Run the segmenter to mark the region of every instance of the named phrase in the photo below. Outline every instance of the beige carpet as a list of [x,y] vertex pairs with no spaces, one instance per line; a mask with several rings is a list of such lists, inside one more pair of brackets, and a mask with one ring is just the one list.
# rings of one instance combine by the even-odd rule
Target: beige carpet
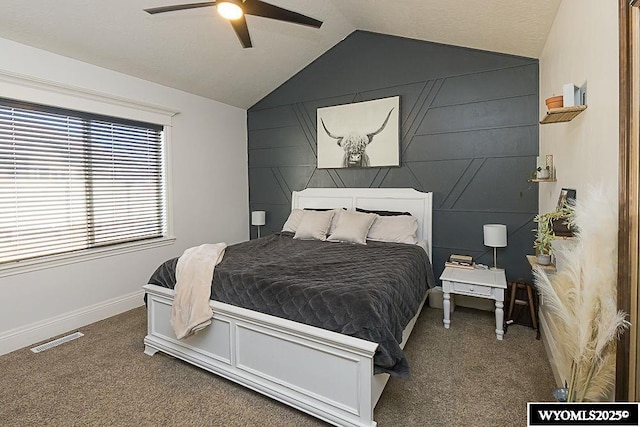
[[[298,411],[209,373],[159,353],[152,357],[143,354],[143,340],[146,330],[146,311],[140,308],[79,329],[86,336],[38,354],[24,349],[0,357],[0,426],[313,426],[325,424]],[[526,401],[550,401],[554,380],[541,341],[535,341],[535,331],[523,326],[511,326],[503,342],[495,340],[493,313],[457,307],[452,316],[452,326],[448,331],[442,327],[442,310],[424,308],[406,348],[413,376],[406,380],[391,378],[374,413],[379,426],[526,426]]]

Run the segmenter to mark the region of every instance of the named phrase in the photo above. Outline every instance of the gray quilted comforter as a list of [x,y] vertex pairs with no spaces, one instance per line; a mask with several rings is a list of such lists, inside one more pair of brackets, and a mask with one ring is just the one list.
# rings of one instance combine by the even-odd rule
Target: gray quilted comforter
[[[408,364],[400,345],[403,330],[417,311],[427,289],[436,285],[428,257],[421,247],[414,245],[375,242],[369,242],[366,246],[308,240],[294,240],[291,233],[280,233],[229,246],[221,263],[216,266],[212,286],[211,299],[367,340],[379,344],[374,359],[375,373],[386,372],[396,376],[405,377],[409,375]],[[162,264],[151,277],[148,283],[171,288],[175,285],[175,269],[177,257]]]

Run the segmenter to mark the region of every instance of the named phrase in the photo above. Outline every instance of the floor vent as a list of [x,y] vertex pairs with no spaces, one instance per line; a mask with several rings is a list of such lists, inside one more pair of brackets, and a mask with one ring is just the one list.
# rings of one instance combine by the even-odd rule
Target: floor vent
[[31,348],[31,352],[38,353],[60,345],[78,338],[79,338],[85,335],[79,332],[75,332],[75,333],[62,337],[41,345]]

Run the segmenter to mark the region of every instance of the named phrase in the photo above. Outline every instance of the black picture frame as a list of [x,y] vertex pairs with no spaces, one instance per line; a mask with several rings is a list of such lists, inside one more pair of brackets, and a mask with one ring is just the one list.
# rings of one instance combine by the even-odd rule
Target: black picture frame
[[565,203],[572,205],[575,203],[576,197],[576,190],[574,189],[562,188],[559,196],[556,210],[561,210]]

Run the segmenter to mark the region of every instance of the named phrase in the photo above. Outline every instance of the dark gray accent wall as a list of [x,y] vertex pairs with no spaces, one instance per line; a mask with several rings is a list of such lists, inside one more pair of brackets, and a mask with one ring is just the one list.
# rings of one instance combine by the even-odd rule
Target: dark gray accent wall
[[[538,60],[359,31],[356,31],[248,110],[249,183],[250,209],[267,211],[267,224],[262,230],[263,235],[279,231],[290,212],[292,191],[312,187],[409,187],[434,193],[433,248],[434,271],[438,278],[450,253],[472,254],[479,262],[492,265],[492,249],[484,247],[482,225],[486,223],[504,223],[508,229],[508,248],[498,250],[498,263],[506,267],[508,279],[531,278],[525,255],[533,252],[532,218],[538,211],[538,184],[527,183],[538,153]],[[316,169],[316,108],[400,95],[401,105],[401,166],[392,168],[348,169]]]

